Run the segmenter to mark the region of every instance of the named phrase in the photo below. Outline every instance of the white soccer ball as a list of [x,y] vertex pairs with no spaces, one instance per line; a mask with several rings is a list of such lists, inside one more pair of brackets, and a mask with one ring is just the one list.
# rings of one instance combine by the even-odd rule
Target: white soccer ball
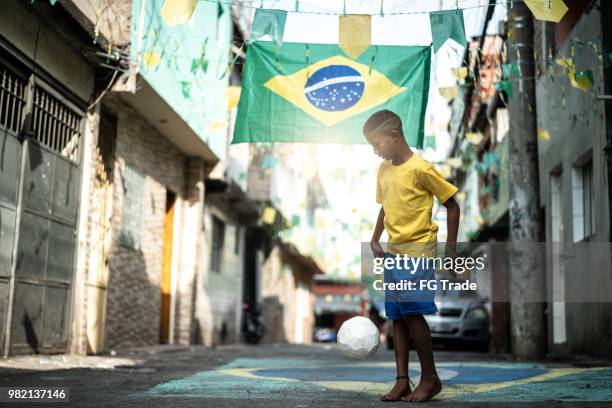
[[344,322],[340,328],[337,337],[337,341],[340,346],[342,351],[346,356],[354,358],[365,358],[371,356],[376,352],[379,345],[379,331],[375,324],[368,318],[360,316],[356,316]]

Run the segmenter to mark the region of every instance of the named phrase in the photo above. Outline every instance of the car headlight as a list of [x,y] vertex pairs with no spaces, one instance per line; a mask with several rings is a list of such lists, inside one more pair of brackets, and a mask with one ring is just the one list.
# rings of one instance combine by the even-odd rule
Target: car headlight
[[476,308],[469,310],[465,318],[469,320],[481,320],[486,319],[487,315],[486,311],[484,309],[480,308]]

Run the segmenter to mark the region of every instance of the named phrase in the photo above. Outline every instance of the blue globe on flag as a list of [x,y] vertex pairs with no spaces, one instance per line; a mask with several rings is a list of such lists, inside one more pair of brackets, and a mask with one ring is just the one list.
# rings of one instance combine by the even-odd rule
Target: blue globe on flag
[[343,111],[350,108],[358,102],[364,94],[365,82],[358,71],[351,67],[344,65],[329,65],[318,70],[309,78],[304,88],[304,93],[308,101],[314,106],[319,109],[327,111]]

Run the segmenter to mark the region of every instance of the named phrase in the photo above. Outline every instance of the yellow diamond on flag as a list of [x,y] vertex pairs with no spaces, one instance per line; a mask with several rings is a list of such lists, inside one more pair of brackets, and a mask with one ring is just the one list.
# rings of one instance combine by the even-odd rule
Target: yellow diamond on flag
[[174,26],[186,23],[191,19],[197,4],[197,0],[165,0],[160,13],[162,18],[168,26]]
[[525,3],[531,11],[536,19],[545,21],[549,21],[557,23],[561,20],[568,10],[568,8],[562,0],[524,0]]
[[[288,101],[320,122],[327,126],[332,126],[346,119],[364,112],[384,103],[388,100],[400,93],[406,91],[406,88],[396,86],[384,75],[378,71],[367,66],[342,56],[333,56],[310,65],[288,76],[278,75],[266,82],[264,86]],[[354,81],[357,87],[364,86],[363,96],[350,108],[340,111],[326,110],[319,109],[308,100],[306,95],[315,90],[330,85],[337,84],[339,80],[346,81],[350,80]],[[322,68],[332,66],[348,66],[359,74],[354,77],[332,78],[318,82],[314,85],[307,87],[306,85],[309,78],[309,74]]]

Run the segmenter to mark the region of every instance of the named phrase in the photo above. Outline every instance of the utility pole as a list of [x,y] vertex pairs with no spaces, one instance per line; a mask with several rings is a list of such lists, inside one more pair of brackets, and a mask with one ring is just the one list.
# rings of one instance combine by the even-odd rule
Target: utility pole
[[533,41],[534,29],[532,14],[523,2],[508,1],[508,39],[507,48],[508,62],[520,65],[521,78],[513,81],[513,97],[509,103],[509,189],[510,193],[509,208],[510,238],[510,274],[509,278],[511,347],[513,355],[520,360],[541,358],[545,351],[545,330],[546,322],[544,314],[545,272],[542,262],[537,261],[535,246],[527,244],[543,242],[542,223],[540,212],[538,162],[537,127],[535,90],[534,45]]

